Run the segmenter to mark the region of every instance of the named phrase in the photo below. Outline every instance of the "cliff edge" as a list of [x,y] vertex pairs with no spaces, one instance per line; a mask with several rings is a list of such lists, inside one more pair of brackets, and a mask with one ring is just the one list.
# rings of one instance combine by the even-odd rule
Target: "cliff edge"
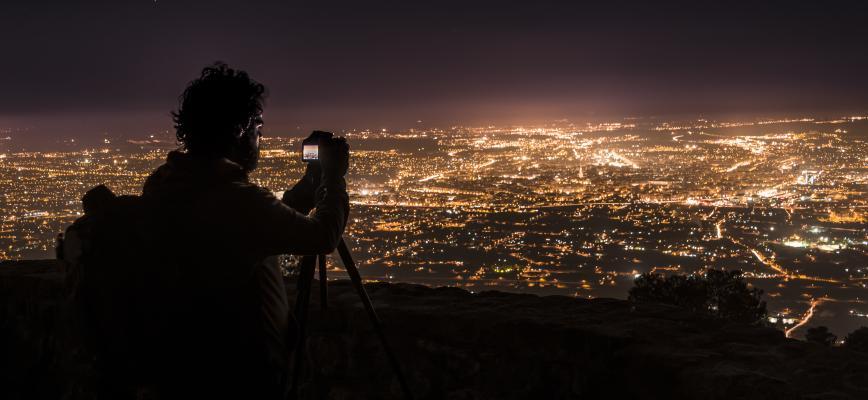
[[[695,315],[679,308],[662,305],[643,305],[636,307],[624,300],[604,299],[585,300],[566,297],[489,292],[474,294],[456,288],[430,288],[418,285],[374,283],[366,286],[418,399],[520,399],[613,398],[636,399],[868,399],[868,355],[784,338],[776,329],[732,324]],[[92,397],[92,358],[82,348],[72,329],[74,322],[64,299],[62,268],[58,262],[46,261],[0,261],[0,397],[7,399],[75,399]],[[315,294],[312,298],[308,368],[303,395],[308,399],[400,398],[400,391],[355,292],[347,281],[329,282],[330,309],[322,313]],[[290,299],[294,299],[294,284],[288,283]]]

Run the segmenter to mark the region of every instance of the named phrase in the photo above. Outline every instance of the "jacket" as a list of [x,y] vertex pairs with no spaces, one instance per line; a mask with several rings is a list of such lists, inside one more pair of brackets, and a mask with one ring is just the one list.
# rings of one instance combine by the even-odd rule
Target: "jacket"
[[153,208],[158,240],[153,251],[164,262],[173,266],[179,281],[173,322],[177,336],[167,362],[173,366],[166,370],[164,385],[179,394],[188,389],[202,398],[206,387],[220,388],[211,395],[231,397],[236,392],[244,398],[278,398],[285,384],[288,351],[293,345],[287,341],[294,329],[281,273],[275,264],[263,262],[267,257],[279,254],[326,254],[334,250],[342,235],[348,216],[348,196],[343,178],[325,179],[317,188],[308,177],[303,178],[279,200],[268,190],[251,183],[244,169],[226,158],[200,159],[185,153],[174,151],[169,153],[166,163],[155,170],[147,179],[141,196]]

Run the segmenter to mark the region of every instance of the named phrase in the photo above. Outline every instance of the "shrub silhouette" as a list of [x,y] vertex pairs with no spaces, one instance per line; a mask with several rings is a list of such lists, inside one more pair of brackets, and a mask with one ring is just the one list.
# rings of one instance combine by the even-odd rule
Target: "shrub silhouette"
[[844,346],[847,348],[858,351],[868,353],[868,327],[863,326],[852,332],[847,335],[845,339]]
[[819,326],[808,329],[805,336],[806,341],[820,344],[826,346],[830,346],[834,344],[837,339],[837,336],[831,333],[827,327],[823,326]]
[[764,323],[767,313],[765,301],[761,301],[763,291],[749,286],[744,280],[742,271],[737,270],[731,271],[709,269],[701,274],[663,276],[659,274],[646,273],[639,276],[630,290],[628,300],[637,303],[655,302],[680,306],[695,312],[737,322],[756,324]]

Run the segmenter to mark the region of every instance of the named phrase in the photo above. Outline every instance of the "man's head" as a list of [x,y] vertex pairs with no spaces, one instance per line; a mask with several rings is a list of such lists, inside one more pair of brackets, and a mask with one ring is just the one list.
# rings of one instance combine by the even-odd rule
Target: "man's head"
[[179,109],[172,113],[178,140],[189,153],[195,156],[209,157],[225,157],[239,164],[249,172],[255,168],[258,160],[260,131],[265,90],[263,85],[251,79],[246,72],[232,69],[227,64],[217,62],[212,66],[204,68],[200,77],[189,84],[179,99]]

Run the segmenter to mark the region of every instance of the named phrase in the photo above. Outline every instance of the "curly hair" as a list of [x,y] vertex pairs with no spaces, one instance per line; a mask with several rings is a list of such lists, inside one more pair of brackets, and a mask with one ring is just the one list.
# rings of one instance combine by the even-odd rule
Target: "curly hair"
[[252,118],[261,114],[266,94],[264,85],[252,80],[245,71],[232,69],[225,63],[217,62],[212,65],[204,68],[199,78],[190,82],[179,99],[179,109],[172,114],[177,140],[189,153],[224,156],[236,145],[239,133],[248,127]]

